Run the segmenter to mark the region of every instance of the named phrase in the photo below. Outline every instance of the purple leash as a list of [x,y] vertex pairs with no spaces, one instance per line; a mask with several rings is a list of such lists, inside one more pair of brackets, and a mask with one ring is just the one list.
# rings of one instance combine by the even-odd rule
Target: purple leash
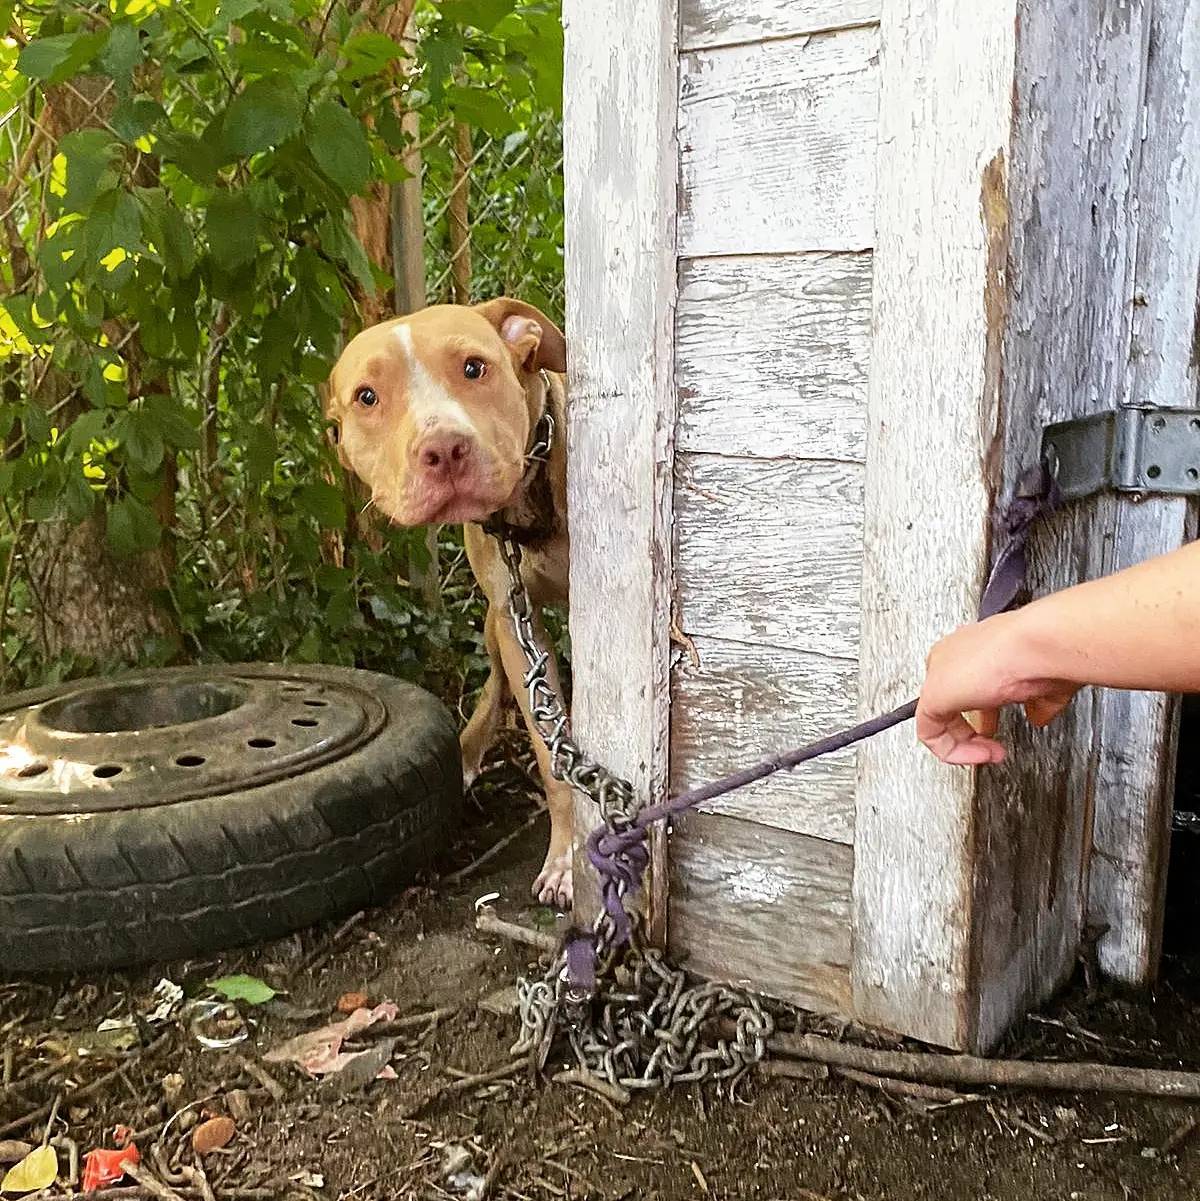
[[[604,825],[590,833],[586,846],[589,861],[600,877],[603,905],[613,927],[615,948],[630,942],[631,922],[622,897],[638,891],[649,862],[648,827],[756,781],[858,743],[912,719],[918,706],[916,700],[796,749],[783,752],[639,812],[631,824],[618,828]],[[1057,509],[1062,497],[1045,460],[1022,475],[1001,522],[1008,538],[991,571],[979,608],[980,620],[1011,609],[1019,602],[1026,583],[1027,543],[1035,522]],[[564,949],[568,985],[577,996],[592,996],[596,980],[596,946],[594,933],[576,930],[568,936]]]

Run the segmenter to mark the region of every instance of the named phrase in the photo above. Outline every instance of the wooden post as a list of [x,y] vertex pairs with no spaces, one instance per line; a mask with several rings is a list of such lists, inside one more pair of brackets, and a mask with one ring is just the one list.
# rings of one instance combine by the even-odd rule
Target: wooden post
[[[971,618],[1000,532],[989,524],[1022,470],[1035,460],[1044,423],[1125,403],[1196,403],[1196,366],[1190,359],[1200,235],[1183,214],[1196,195],[1198,19],[1196,0],[1110,2],[1086,11],[1068,0],[1012,0],[967,7],[944,0],[894,0],[884,11],[873,353],[868,424],[861,708],[876,711],[918,687],[924,655],[937,637]],[[1128,980],[1149,978],[1157,950],[1176,711],[1168,697],[1084,693],[1063,721],[1036,735],[1014,718],[1003,731],[1014,750],[1006,767],[973,773],[941,766],[900,732],[861,749],[857,803],[853,975],[858,1016],[947,1046],[987,1050],[1015,1016],[1051,993],[1072,969],[1085,909],[1091,849],[1091,912],[1115,923],[1104,965]],[[1039,594],[1178,546],[1187,516],[1183,502],[1101,497],[1059,516],[1035,540],[1031,583]]]
[[[924,654],[937,637],[972,617],[987,567],[986,515],[990,496],[983,468],[996,429],[1001,335],[988,299],[1001,303],[1006,256],[1005,185],[1014,53],[1014,0],[971,6],[970,19],[953,0],[892,0],[883,8],[874,295],[874,335],[869,392],[859,707],[865,715],[900,704],[918,685]],[[866,744],[859,750],[853,910],[853,979],[856,1015],[945,1046],[966,1047],[975,1037],[968,1011],[974,786],[970,773],[938,765],[904,728]]]
[[[648,802],[663,797],[667,779],[668,685],[671,570],[671,486],[675,396],[673,377],[677,63],[676,2],[564,0],[565,52],[566,328],[569,351],[568,484],[572,549],[570,626],[573,652],[573,729],[583,748],[629,779]],[[594,806],[581,799],[576,808],[576,917],[587,921],[595,905],[594,878],[581,854],[583,837],[598,823]],[[662,934],[661,870],[653,872],[651,924]]]
[[[1136,109],[1141,125],[1136,203],[1130,219],[1136,245],[1127,299],[1131,324],[1126,345],[1124,398],[1127,402],[1185,406],[1200,403],[1200,223],[1196,218],[1196,199],[1200,194],[1200,1],[1177,0],[1146,6],[1142,18],[1144,101]],[[1145,693],[1105,693],[1098,699],[1095,778],[1095,812],[1088,909],[1089,921],[1109,928],[1097,947],[1103,971],[1133,986],[1150,984],[1156,975],[1161,945],[1179,711],[1177,698]],[[1107,571],[1173,548],[1195,534],[1196,505],[1177,499],[1157,498],[1136,506],[1127,501],[1096,517],[1094,536],[1108,544]],[[1137,730],[1150,753],[1139,755],[1127,740]]]

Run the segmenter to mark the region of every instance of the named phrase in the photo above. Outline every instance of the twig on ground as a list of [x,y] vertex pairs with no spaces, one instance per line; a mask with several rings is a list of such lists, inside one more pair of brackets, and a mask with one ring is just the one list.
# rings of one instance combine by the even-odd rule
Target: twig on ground
[[874,1075],[851,1068],[835,1067],[834,1070],[838,1076],[856,1084],[877,1089],[891,1096],[917,1099],[942,1104],[947,1104],[964,1100],[964,1095],[947,1088],[911,1081]]
[[1160,1148],[1160,1155],[1165,1157],[1178,1151],[1192,1136],[1200,1126],[1200,1115],[1189,1115],[1172,1133],[1165,1141]]
[[[166,1032],[148,1046],[127,1060],[119,1067],[99,1077],[89,1084],[58,1100],[65,1100],[68,1105],[73,1105],[94,1095],[120,1076],[121,1072],[133,1063],[150,1056],[166,1045],[172,1036],[171,1032]],[[25,1130],[42,1122],[52,1112],[53,1104],[46,1104],[0,1127],[0,1138]]]
[[545,810],[538,810],[519,827],[502,838],[465,867],[443,877],[441,882],[450,887],[456,887],[470,877],[505,850],[510,845],[519,839],[544,816]]
[[[142,1185],[105,1188],[71,1195],[70,1201],[161,1201],[162,1194]],[[217,1201],[276,1201],[280,1195],[279,1189],[263,1188],[231,1188],[221,1190],[215,1194]],[[185,1201],[204,1201],[199,1189],[189,1187],[176,1190],[177,1195]]]
[[1009,1087],[1069,1092],[1108,1092],[1182,1099],[1200,1099],[1200,1073],[1089,1063],[1049,1062],[979,1058],[973,1056],[901,1051],[885,1051],[803,1034],[779,1034],[768,1041],[768,1050],[776,1055],[865,1071],[877,1075],[936,1084]]
[[243,1071],[259,1083],[270,1095],[275,1102],[281,1102],[288,1095],[286,1090],[259,1062],[244,1056],[238,1056],[238,1062]]
[[1039,1141],[1052,1146],[1057,1144],[1057,1139],[1047,1131],[1040,1128],[1027,1120],[1020,1115],[1006,1112],[1004,1116],[1016,1126]]
[[[5,1079],[5,1087],[0,1092],[0,1102],[8,1097],[52,1078],[75,1062],[71,1054],[60,1058],[43,1068],[23,1075],[19,1080]],[[7,1073],[11,1065],[11,1057],[15,1053],[11,1047],[6,1049],[5,1068]]]
[[73,1189],[79,1184],[79,1167],[80,1159],[78,1142],[64,1135],[53,1137],[49,1140],[51,1145],[58,1149],[66,1150],[68,1154],[68,1170],[67,1183]]
[[490,906],[482,906],[478,912],[476,918],[476,928],[479,932],[496,936],[549,953],[554,953],[558,950],[559,941],[555,936],[500,919]]
[[405,1111],[405,1117],[412,1117],[434,1102],[443,1098],[512,1077],[526,1068],[528,1063],[526,1057],[479,1073],[453,1079],[438,1086],[416,1099]]
[[321,966],[337,951],[347,935],[361,923],[365,916],[365,911],[359,911],[345,921],[320,945],[303,958],[288,976],[289,984],[306,971],[312,971]]
[[134,1180],[154,1196],[162,1201],[182,1201],[181,1195],[172,1188],[156,1178],[144,1165],[132,1163],[128,1160],[122,1160],[120,1166],[129,1177]]
[[780,1059],[760,1061],[759,1068],[762,1075],[810,1081],[820,1081],[828,1079],[830,1072],[825,1064]]
[[377,1023],[356,1034],[355,1040],[372,1040],[379,1036],[394,1035],[403,1033],[429,1025],[434,1025],[457,1014],[461,1008],[457,1006],[449,1006],[415,1014],[407,1015],[391,1021]]
[[198,1164],[194,1166],[181,1166],[181,1172],[184,1177],[190,1180],[192,1185],[200,1194],[203,1201],[217,1201],[203,1168]]
[[628,1105],[632,1098],[629,1091],[583,1069],[576,1068],[561,1071],[551,1079],[556,1083],[577,1086],[592,1092],[616,1105]]
[[498,1184],[502,1174],[508,1166],[510,1154],[507,1150],[502,1148],[493,1155],[492,1161],[477,1193],[479,1201],[487,1201]]

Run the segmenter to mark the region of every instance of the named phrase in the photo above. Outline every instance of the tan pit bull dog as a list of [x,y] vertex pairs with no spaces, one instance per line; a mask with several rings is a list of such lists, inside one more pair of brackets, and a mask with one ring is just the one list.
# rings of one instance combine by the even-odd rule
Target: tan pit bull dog
[[[572,800],[570,786],[552,778],[549,756],[531,721],[523,678],[527,668],[505,607],[509,581],[496,542],[476,524],[497,513],[516,530],[523,549],[523,577],[538,615],[534,622],[542,638],[540,608],[568,602],[568,548],[564,430],[566,350],[563,333],[537,309],[516,299],[500,298],[477,306],[439,305],[368,328],[349,343],[331,373],[326,413],[335,425],[340,459],[370,490],[373,504],[398,525],[463,522],[468,560],[488,602],[484,635],[491,668],[476,709],[461,738],[466,783],[473,781],[497,733],[506,696],[515,693],[534,744],[551,820],[549,850],[532,890],[541,902],[565,908],[571,905]],[[545,465],[526,459],[535,437],[548,428],[547,413],[554,431]]]

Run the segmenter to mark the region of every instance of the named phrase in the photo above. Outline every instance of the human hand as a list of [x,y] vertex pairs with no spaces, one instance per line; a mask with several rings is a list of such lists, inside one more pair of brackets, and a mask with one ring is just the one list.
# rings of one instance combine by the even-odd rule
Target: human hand
[[928,656],[926,676],[916,712],[917,737],[943,762],[958,765],[996,764],[1005,758],[1005,748],[995,738],[1000,709],[1009,704],[1022,704],[1031,725],[1045,726],[1067,706],[1080,687],[1076,683],[1048,677],[1037,670],[1035,649],[1018,613],[1004,614],[964,627],[938,642]]

